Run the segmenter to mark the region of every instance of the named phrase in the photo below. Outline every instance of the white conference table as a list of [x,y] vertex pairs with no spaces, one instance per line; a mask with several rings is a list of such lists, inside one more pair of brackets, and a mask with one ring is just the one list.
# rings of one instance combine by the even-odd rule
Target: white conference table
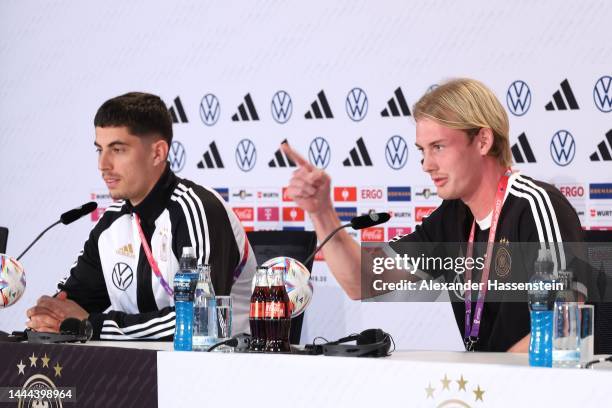
[[125,347],[157,350],[158,396],[159,407],[196,406],[213,406],[222,407],[245,406],[337,407],[341,406],[462,407],[544,406],[573,407],[606,406],[612,381],[612,364],[600,364],[593,369],[566,369],[529,367],[526,354],[423,351],[396,351],[388,358],[355,358],[319,356],[221,353],[172,352],[172,343],[149,343],[89,342],[93,346]]

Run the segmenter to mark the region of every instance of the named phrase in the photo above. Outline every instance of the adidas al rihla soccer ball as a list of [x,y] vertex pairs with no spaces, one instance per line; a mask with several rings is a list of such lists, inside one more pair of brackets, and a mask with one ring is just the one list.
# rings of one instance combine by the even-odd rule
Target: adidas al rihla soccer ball
[[313,293],[313,287],[310,278],[310,273],[306,267],[300,262],[290,257],[275,257],[263,263],[262,266],[270,268],[277,266],[284,266],[286,270],[285,277],[285,285],[292,307],[292,318],[302,314],[312,299]]
[[5,254],[0,254],[0,308],[5,308],[17,302],[24,293],[26,286],[26,281],[24,269],[19,262]]

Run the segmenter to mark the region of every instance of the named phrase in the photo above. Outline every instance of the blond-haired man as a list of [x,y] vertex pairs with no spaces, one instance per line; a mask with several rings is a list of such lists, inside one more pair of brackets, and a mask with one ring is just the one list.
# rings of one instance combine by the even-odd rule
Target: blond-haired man
[[[413,114],[416,124],[416,146],[422,154],[422,168],[431,178],[444,202],[410,234],[394,238],[391,242],[392,247],[402,242],[511,242],[554,242],[582,240],[582,231],[575,211],[560,192],[553,187],[509,170],[512,160],[509,142],[509,126],[507,114],[493,92],[480,82],[472,79],[456,79],[443,84],[425,95],[414,105]],[[453,309],[459,329],[468,349],[487,351],[509,351],[526,352],[528,348],[530,323],[527,303],[471,302],[472,303],[452,302]],[[297,204],[309,213],[320,241],[341,224],[330,199],[330,177],[324,172],[314,167],[285,144],[283,148],[286,154],[299,165],[290,181],[289,192]],[[360,246],[345,232],[340,232],[323,250],[327,265],[350,298],[355,299],[363,297],[361,285]],[[561,256],[555,260],[562,269],[565,261]]]

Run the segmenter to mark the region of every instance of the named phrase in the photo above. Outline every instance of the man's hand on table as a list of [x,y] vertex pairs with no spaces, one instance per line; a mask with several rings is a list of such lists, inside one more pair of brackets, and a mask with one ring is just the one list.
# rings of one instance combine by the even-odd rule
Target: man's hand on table
[[27,327],[40,332],[59,332],[61,322],[67,318],[76,318],[80,320],[86,319],[90,314],[72,300],[67,299],[67,293],[62,291],[58,293],[56,297],[44,296],[38,299],[36,306],[28,309],[26,313],[29,319],[26,323]]

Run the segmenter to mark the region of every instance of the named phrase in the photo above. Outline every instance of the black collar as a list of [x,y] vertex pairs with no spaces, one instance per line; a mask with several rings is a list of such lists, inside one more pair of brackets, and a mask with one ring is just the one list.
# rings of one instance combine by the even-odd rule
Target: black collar
[[166,163],[166,168],[153,188],[141,203],[136,206],[132,206],[128,199],[126,203],[128,211],[137,213],[143,223],[152,224],[166,207],[175,188],[177,183],[177,179],[174,173],[170,170],[170,166]]

